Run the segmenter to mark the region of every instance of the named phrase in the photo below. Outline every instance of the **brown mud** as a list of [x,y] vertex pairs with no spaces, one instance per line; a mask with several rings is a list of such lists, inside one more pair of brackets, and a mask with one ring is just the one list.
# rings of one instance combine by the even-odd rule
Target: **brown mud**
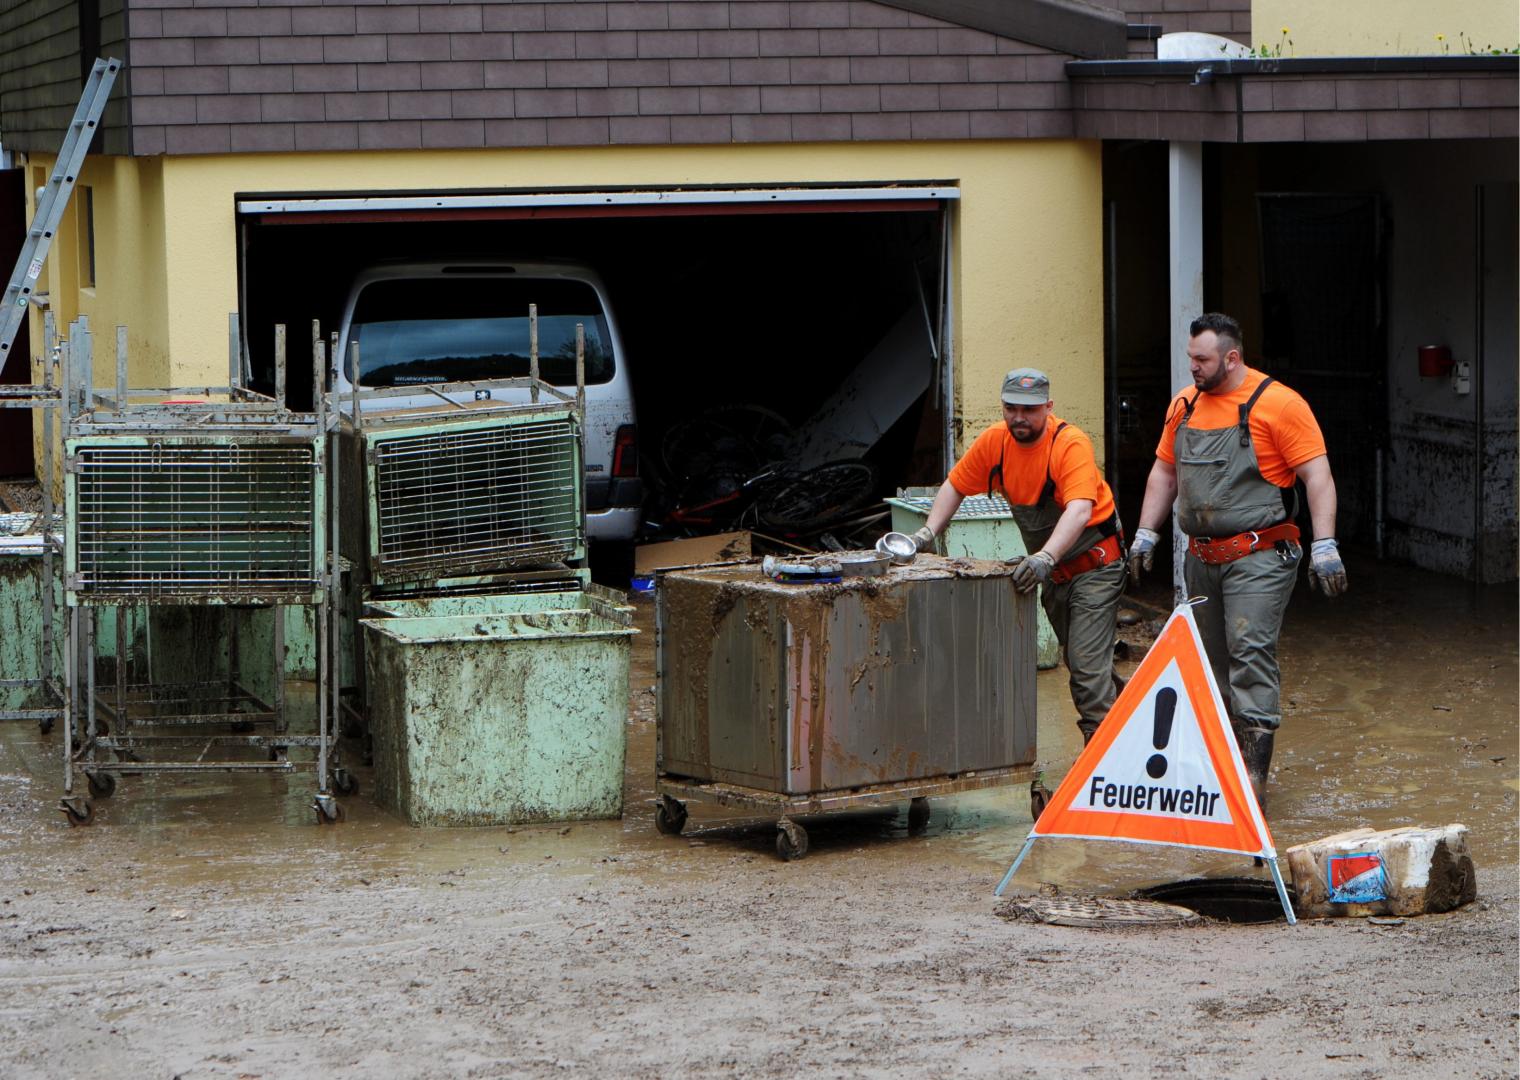
[[[1353,592],[1334,604],[1299,594],[1282,647],[1286,714],[1267,804],[1277,848],[1360,825],[1466,823],[1479,873],[1478,902],[1452,913],[1378,926],[1364,920],[1099,932],[998,919],[990,892],[1029,828],[1027,789],[1004,789],[936,800],[928,829],[908,834],[906,808],[806,818],[812,853],[799,863],[779,862],[770,825],[694,804],[685,836],[664,838],[653,830],[653,633],[635,638],[625,818],[620,821],[487,829],[412,829],[355,796],[342,826],[318,827],[309,809],[310,775],[124,778],[88,828],[70,829],[54,808],[61,781],[57,740],[24,723],[0,724],[0,1075],[209,1077],[394,1076],[1075,1076],[1513,1077],[1516,1073],[1517,630],[1513,587],[1479,593],[1447,579],[1387,568],[1353,568]],[[1262,875],[1244,859],[1114,845],[1042,840],[1022,868],[1014,889],[1116,893],[1197,874]],[[1061,670],[1040,673],[1040,762],[1053,788],[1080,745]],[[1123,629],[1137,660],[1153,623]],[[652,629],[652,604],[639,601],[638,626]]]

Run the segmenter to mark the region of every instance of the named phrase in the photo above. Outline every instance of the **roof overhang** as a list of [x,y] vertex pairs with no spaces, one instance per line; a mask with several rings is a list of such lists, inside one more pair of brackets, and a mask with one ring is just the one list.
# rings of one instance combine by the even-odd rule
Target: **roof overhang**
[[1084,0],[875,0],[882,4],[979,30],[1001,37],[1080,57],[1124,57],[1128,51],[1127,17],[1123,12]]
[[1504,55],[1243,58],[1168,60],[1075,60],[1065,64],[1068,78],[1140,78],[1193,77],[1206,68],[1214,77],[1238,75],[1299,77],[1308,75],[1325,76],[1343,75],[1520,72],[1520,55]]

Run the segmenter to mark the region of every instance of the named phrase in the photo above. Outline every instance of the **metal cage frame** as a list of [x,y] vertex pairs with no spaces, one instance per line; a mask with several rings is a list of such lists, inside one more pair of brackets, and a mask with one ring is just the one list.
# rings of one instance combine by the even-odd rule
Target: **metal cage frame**
[[[229,378],[226,386],[166,389],[127,388],[127,329],[117,326],[115,392],[91,388],[93,345],[87,318],[77,319],[62,347],[65,486],[64,811],[72,824],[90,820],[90,798],[75,793],[76,773],[85,773],[91,795],[104,798],[114,790],[116,775],[161,772],[291,772],[308,764],[291,760],[291,748],[311,749],[317,781],[314,807],[321,822],[342,818],[334,794],[352,790],[351,778],[337,765],[335,603],[338,569],[337,477],[330,464],[336,422],[320,383],[326,369],[325,344],[313,323],[313,409],[296,413],[286,403],[285,327],[276,327],[274,396],[247,389],[237,315],[231,317]],[[129,680],[128,613],[140,609],[150,615],[167,607],[222,610],[228,623],[226,675],[187,681]],[[312,735],[290,731],[284,689],[284,615],[289,606],[311,609],[317,632],[316,724]],[[274,621],[268,701],[244,684],[238,640],[253,609],[268,609]],[[261,574],[260,537],[282,537],[286,564],[276,577]],[[114,655],[105,666],[97,653],[100,611],[115,610]],[[292,499],[284,494],[290,462],[297,462]],[[108,691],[97,684],[101,669],[110,675]]]

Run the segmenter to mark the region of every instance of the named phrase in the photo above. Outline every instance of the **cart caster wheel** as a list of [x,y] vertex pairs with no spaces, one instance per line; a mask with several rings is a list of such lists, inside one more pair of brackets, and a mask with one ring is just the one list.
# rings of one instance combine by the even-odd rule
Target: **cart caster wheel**
[[681,833],[687,820],[688,814],[686,805],[668,796],[662,795],[656,806],[655,823],[658,834],[674,836]]
[[349,796],[357,794],[359,790],[359,781],[345,769],[335,769],[332,773],[332,783],[333,789],[338,795]]
[[930,820],[931,812],[927,797],[911,799],[908,814],[908,829],[911,834],[922,832],[927,826]]
[[283,746],[269,746],[266,751],[268,761],[273,762],[279,762],[287,760],[288,748]]
[[114,775],[108,772],[94,772],[86,774],[89,790],[92,796],[103,799],[111,797],[116,789],[116,779]]
[[70,826],[83,826],[89,824],[93,817],[93,806],[88,799],[75,796],[63,799],[60,803],[60,809],[64,814]]
[[1032,820],[1037,822],[1050,800],[1052,794],[1039,779],[1031,783],[1030,790],[1030,804]]
[[778,831],[776,839],[776,846],[778,854],[783,861],[794,861],[802,858],[808,853],[808,838],[804,828],[789,820],[778,821]]
[[49,735],[52,731],[54,725],[54,721],[51,717],[39,718],[38,725],[40,734],[45,735]]
[[322,825],[339,823],[345,820],[346,814],[341,804],[334,799],[331,794],[319,793],[315,797],[312,805],[317,817],[318,823]]

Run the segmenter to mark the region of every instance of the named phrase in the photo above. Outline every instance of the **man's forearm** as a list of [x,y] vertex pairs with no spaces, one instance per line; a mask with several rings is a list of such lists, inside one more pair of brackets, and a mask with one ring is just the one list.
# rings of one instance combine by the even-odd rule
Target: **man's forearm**
[[1158,458],[1153,465],[1147,481],[1138,523],[1139,527],[1159,532],[1169,514],[1177,492],[1175,466]]
[[1327,458],[1320,456],[1296,470],[1304,481],[1315,540],[1336,537],[1336,523],[1338,504],[1336,488]]
[[1093,500],[1077,499],[1067,505],[1042,550],[1051,556],[1056,563],[1064,562],[1071,553],[1069,550],[1081,534],[1092,514]]
[[947,480],[938,491],[931,506],[927,521],[927,527],[937,536],[941,534],[961,504],[964,496]]

